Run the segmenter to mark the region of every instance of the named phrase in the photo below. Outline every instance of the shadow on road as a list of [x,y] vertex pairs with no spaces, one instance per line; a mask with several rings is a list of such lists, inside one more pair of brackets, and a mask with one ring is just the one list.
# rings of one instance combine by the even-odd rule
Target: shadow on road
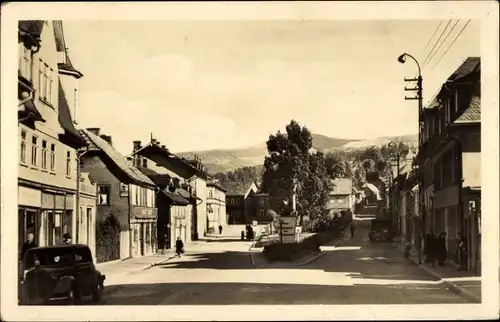
[[418,284],[404,285],[365,285],[361,284],[339,285],[310,285],[286,283],[224,283],[170,283],[134,284],[111,286],[106,290],[103,305],[211,305],[266,304],[301,305],[312,304],[316,305],[327,304],[404,304],[443,303],[467,303],[463,299],[457,296],[451,296],[438,285],[422,285]]

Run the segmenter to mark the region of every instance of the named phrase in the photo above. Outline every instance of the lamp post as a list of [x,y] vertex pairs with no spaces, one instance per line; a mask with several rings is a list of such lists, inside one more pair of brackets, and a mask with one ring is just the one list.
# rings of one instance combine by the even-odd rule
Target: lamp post
[[[396,211],[397,211],[396,215],[398,234],[398,241],[399,243],[399,238],[401,231],[401,225],[399,212],[400,210],[399,201],[400,193],[399,184],[397,180],[400,174],[400,153],[399,148],[395,142],[391,141],[388,145],[389,148],[395,148],[396,150],[396,159],[397,165],[396,163],[397,168],[396,175]],[[391,177],[392,175],[392,170],[391,172]]]
[[418,100],[418,121],[419,127],[418,138],[418,149],[417,158],[418,168],[417,172],[418,178],[419,206],[421,232],[418,236],[417,245],[419,256],[419,262],[421,259],[420,247],[421,243],[420,241],[423,233],[425,236],[426,229],[425,225],[426,221],[424,210],[423,185],[423,159],[422,155],[423,133],[423,116],[422,118],[423,110],[422,81],[421,68],[419,62],[411,55],[407,53],[403,53],[398,58],[398,62],[405,64],[407,56],[416,63],[418,70],[418,77],[410,79],[404,78],[405,82],[417,82],[416,88],[407,88],[405,85],[405,91],[416,91],[416,96],[412,97],[405,97],[405,100]]

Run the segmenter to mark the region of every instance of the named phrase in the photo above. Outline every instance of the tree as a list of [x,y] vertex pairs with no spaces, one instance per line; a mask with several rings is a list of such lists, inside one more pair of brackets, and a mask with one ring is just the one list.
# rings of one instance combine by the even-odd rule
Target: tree
[[335,179],[347,177],[347,162],[346,162],[336,155],[332,153],[329,153],[325,155],[325,164],[327,171],[328,174],[330,178]]
[[361,187],[365,182],[366,184],[366,173],[363,166],[358,164],[359,165],[355,168],[353,178],[353,183],[356,185],[354,186]]
[[324,155],[320,153],[310,154],[312,146],[312,134],[306,127],[302,127],[293,119],[286,127],[286,134],[278,131],[276,135],[270,135],[267,142],[268,154],[265,159],[264,164],[263,182],[262,186],[269,196],[269,206],[281,214],[291,209],[284,202],[289,201],[293,193],[294,181],[296,185],[296,194],[297,210],[300,217],[298,222],[302,223],[303,215],[309,215],[313,217],[323,215],[329,193],[330,180],[328,178]]

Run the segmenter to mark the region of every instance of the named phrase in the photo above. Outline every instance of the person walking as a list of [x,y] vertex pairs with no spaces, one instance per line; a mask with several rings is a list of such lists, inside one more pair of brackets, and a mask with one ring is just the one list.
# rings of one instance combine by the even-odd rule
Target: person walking
[[178,237],[176,241],[176,246],[175,244],[176,249],[176,253],[178,257],[181,257],[181,254],[184,253],[184,245],[180,237]]
[[220,224],[218,228],[219,228],[219,234],[222,235],[223,226]]
[[434,234],[432,233],[428,233],[430,234],[427,234],[424,240],[424,248],[423,246],[424,255],[422,259],[421,264],[424,263],[432,263],[433,267],[435,267],[435,248],[436,250]]
[[350,225],[350,229],[351,239],[355,237],[354,236],[356,228],[354,221],[351,221]]
[[439,266],[444,266],[447,258],[446,239],[446,232],[441,232],[438,236],[438,238],[436,242],[436,255],[438,262]]
[[459,267],[458,269],[459,271],[463,270],[467,270],[467,239],[459,232],[457,235],[458,243],[458,247],[457,247]]

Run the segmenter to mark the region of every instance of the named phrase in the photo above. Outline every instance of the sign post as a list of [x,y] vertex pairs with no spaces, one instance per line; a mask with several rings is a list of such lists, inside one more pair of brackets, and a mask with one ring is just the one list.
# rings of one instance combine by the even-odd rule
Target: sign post
[[288,216],[290,217],[280,217],[280,242],[283,243],[294,243],[295,241],[296,229],[297,221],[297,217],[293,216]]

